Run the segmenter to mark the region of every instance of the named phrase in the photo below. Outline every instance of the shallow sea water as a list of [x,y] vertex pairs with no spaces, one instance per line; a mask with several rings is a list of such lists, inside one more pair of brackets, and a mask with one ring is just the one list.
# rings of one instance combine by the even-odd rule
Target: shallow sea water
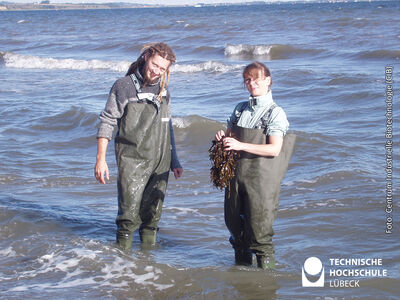
[[[0,297],[6,299],[72,299],[397,299],[400,274],[399,234],[396,214],[399,177],[398,166],[393,163],[393,235],[385,234],[387,201],[385,136],[387,117],[385,67],[393,67],[394,88],[393,119],[398,117],[397,82],[399,75],[399,1],[373,1],[369,2],[325,4],[321,3],[133,9],[81,11],[47,11],[1,12],[0,63]],[[179,58],[171,74],[172,111],[179,157],[184,168],[184,175],[179,181],[171,177],[161,220],[157,246],[153,249],[142,249],[136,234],[131,254],[121,253],[114,246],[116,211],[116,168],[112,143],[107,157],[111,172],[110,182],[104,186],[97,184],[93,175],[96,151],[96,127],[113,81],[122,76],[145,42],[161,40],[171,45]],[[296,149],[282,186],[279,212],[274,227],[277,270],[262,271],[255,268],[234,266],[233,255],[223,217],[223,193],[210,184],[208,150],[215,132],[224,125],[235,104],[249,97],[240,78],[243,67],[254,59],[265,62],[272,71],[274,100],[287,112],[291,131],[297,135]],[[347,268],[329,264],[335,258],[383,259],[381,266],[351,266],[347,269],[387,270],[387,276],[357,277],[330,276],[330,271]],[[302,287],[302,269],[308,257],[318,257],[324,267],[325,287]],[[335,287],[337,280],[359,280],[360,288]],[[394,121],[393,162],[399,160],[397,127]]]

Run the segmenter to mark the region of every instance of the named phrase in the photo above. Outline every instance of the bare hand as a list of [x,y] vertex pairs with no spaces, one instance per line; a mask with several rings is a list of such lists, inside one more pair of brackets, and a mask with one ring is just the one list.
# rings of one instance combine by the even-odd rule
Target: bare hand
[[238,151],[243,150],[242,147],[242,143],[234,138],[230,137],[225,137],[223,140],[224,150],[228,151],[230,150],[234,150]]
[[225,132],[222,130],[221,130],[217,132],[215,137],[216,141],[220,141],[222,138],[223,137],[225,136]]
[[175,178],[176,179],[177,179],[182,176],[183,172],[183,169],[181,168],[174,168],[173,171]]
[[106,183],[105,178],[108,180],[109,180],[109,170],[106,161],[98,161],[95,166],[94,174],[97,180],[98,181],[103,184],[105,184]]

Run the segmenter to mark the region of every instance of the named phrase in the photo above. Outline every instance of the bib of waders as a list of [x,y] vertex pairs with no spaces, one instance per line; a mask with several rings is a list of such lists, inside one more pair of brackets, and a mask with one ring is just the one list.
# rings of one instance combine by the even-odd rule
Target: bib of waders
[[140,226],[156,230],[158,222],[161,216],[161,211],[167,185],[171,158],[171,148],[169,124],[168,105],[166,98],[160,99],[152,93],[148,93],[138,85],[136,76],[131,75],[132,81],[136,89],[137,97],[129,101],[119,122],[119,131],[115,141],[115,149],[118,168],[118,214],[116,222],[118,226],[118,234],[131,234]]
[[[277,213],[281,183],[286,173],[294,147],[296,135],[288,132],[283,139],[283,144],[279,155],[275,157],[267,157],[259,156],[245,152],[240,152],[240,157],[236,165],[235,176],[232,180],[230,186],[230,190],[226,189],[225,194],[225,218],[226,224],[232,235],[231,242],[235,249],[249,249],[258,254],[269,254],[273,253],[272,237],[274,233],[272,225]],[[269,144],[269,138],[265,133],[266,129],[254,129],[244,128],[233,124],[231,131],[238,140],[242,142],[256,144]],[[271,115],[271,109],[267,114]]]

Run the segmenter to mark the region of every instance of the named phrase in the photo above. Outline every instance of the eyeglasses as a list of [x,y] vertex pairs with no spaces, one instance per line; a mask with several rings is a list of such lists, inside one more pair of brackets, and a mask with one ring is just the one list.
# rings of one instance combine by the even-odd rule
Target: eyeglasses
[[257,78],[255,79],[251,78],[247,78],[244,80],[245,84],[249,84],[248,85],[252,83],[250,82],[252,82],[257,85],[259,85],[260,82],[265,80],[267,78],[265,77],[261,78]]

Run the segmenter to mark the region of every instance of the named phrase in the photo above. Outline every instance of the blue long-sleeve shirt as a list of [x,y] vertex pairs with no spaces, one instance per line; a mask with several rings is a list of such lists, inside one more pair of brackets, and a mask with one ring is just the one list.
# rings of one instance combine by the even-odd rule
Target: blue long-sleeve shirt
[[[265,95],[257,97],[250,97],[249,101],[240,102],[235,108],[232,114],[227,120],[228,128],[232,127],[233,123],[237,122],[237,125],[241,127],[255,129],[261,119],[268,111],[274,103],[272,96],[272,92],[270,91]],[[286,114],[281,107],[278,106],[273,109],[269,119],[268,125],[266,129],[266,135],[271,136],[284,136],[289,128],[289,123],[287,119]],[[239,121],[236,119],[240,115]]]

